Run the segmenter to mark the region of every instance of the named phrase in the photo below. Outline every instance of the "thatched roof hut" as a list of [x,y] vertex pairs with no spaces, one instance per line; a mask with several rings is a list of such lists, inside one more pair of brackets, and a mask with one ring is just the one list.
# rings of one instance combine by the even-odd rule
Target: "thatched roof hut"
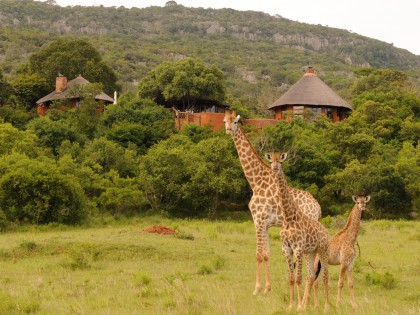
[[302,116],[315,117],[322,114],[328,116],[334,121],[339,121],[345,118],[350,111],[353,110],[352,106],[345,101],[337,94],[316,75],[313,67],[308,67],[307,71],[300,80],[299,80],[282,96],[267,108],[274,110],[276,119],[284,119],[289,120],[294,116]]

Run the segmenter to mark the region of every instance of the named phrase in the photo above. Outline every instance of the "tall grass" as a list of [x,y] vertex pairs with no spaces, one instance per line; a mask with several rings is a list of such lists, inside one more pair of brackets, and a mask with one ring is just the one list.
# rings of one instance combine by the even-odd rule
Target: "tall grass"
[[[232,221],[172,220],[166,218],[150,217],[118,222],[108,219],[100,227],[66,228],[56,226],[38,228],[32,227],[0,235],[0,314],[239,314],[283,314],[287,312],[288,302],[287,268],[281,253],[281,242],[276,227],[270,230],[272,290],[268,295],[252,296],[255,278],[255,234],[252,221],[236,222]],[[343,305],[338,308],[332,307],[330,314],[420,314],[420,222],[392,221],[362,222],[363,231],[358,240],[362,251],[355,264],[355,291],[359,309],[355,312],[351,309],[346,282],[343,292]],[[142,233],[143,229],[156,224],[165,225],[177,230],[179,235],[162,235]],[[330,266],[331,302],[334,302],[337,289],[338,267]],[[322,312],[311,307],[303,314],[317,314]]]

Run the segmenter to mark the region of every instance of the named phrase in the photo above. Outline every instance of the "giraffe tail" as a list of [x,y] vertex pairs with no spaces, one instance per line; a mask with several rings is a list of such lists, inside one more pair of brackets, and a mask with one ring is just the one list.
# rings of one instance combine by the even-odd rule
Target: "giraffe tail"
[[315,277],[315,281],[317,279],[320,273],[322,265],[321,267],[321,263],[319,259],[316,267]]

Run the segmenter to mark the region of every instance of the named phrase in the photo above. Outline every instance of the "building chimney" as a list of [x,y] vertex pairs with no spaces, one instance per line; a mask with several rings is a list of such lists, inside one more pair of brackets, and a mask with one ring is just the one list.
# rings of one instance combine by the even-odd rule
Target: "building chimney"
[[305,72],[304,76],[316,76],[316,74],[314,72],[314,67],[310,66],[308,66],[306,73]]
[[56,92],[62,92],[67,86],[67,78],[65,76],[61,75],[60,75],[56,77]]

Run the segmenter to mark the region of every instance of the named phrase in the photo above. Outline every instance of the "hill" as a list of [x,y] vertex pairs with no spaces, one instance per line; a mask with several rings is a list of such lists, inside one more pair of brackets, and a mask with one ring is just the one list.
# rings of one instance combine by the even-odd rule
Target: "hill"
[[62,7],[32,0],[1,0],[0,5],[0,64],[6,76],[13,78],[22,66],[27,62],[29,55],[51,41],[63,36],[69,36],[87,39],[103,54],[103,58],[117,72],[124,91],[132,89],[145,73],[163,61],[178,59],[185,56],[198,57],[208,63],[214,63],[227,74],[229,95],[242,100],[258,112],[273,101],[291,84],[301,77],[303,66],[314,65],[321,78],[338,90],[345,88],[352,82],[352,69],[359,67],[391,68],[410,72],[418,76],[420,69],[420,57],[381,41],[366,37],[344,30],[296,22],[284,18],[278,15],[274,16],[261,12],[220,9],[188,8],[169,0],[164,7],[150,7],[145,9],[117,7]]

